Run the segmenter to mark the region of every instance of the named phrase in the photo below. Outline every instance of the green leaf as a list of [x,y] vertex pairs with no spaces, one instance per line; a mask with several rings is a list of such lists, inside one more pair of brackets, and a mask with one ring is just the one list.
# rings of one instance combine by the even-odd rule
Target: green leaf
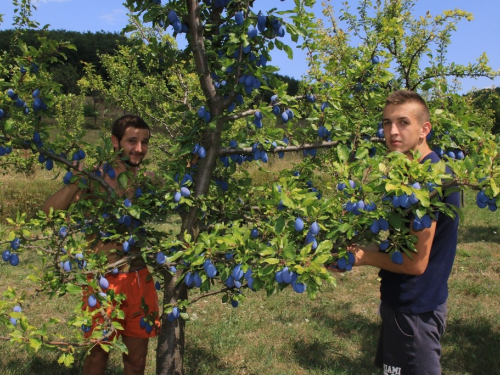
[[[124,329],[121,324],[117,321],[113,321],[112,324],[115,329],[122,331]],[[120,314],[123,316],[121,318],[123,319],[124,318],[124,314]],[[116,316],[119,318],[121,317]],[[120,311],[122,311],[121,309]],[[118,313],[117,315],[119,315]]]
[[[72,354],[68,353],[67,354],[64,360],[64,365],[67,367],[71,367],[74,362],[74,358]],[[107,346],[106,344],[105,346]]]
[[401,216],[397,213],[395,212],[391,212],[389,215],[388,220],[391,226],[395,228],[396,229],[400,229],[402,224],[402,220]]
[[344,162],[348,161],[349,157],[349,150],[344,144],[337,146],[337,152],[339,159],[343,162]]
[[278,234],[282,232],[285,226],[285,221],[283,217],[284,216],[280,216],[276,222],[275,229]]
[[403,185],[400,185],[400,187],[403,192],[404,193],[408,195],[411,195],[412,194],[412,190],[409,186],[405,185],[401,184]]
[[23,333],[19,330],[16,329],[16,330],[10,332],[9,335],[10,336],[13,338],[21,338],[23,337]]
[[284,45],[283,48],[286,53],[287,53],[287,57],[292,60],[293,58],[293,52],[290,46],[286,45]]
[[64,352],[60,357],[59,357],[57,362],[60,364],[62,364],[64,362],[66,355]]
[[15,290],[10,287],[9,286],[7,290],[3,292],[3,296],[8,299],[12,299],[15,298],[16,295]]
[[266,276],[274,272],[275,268],[275,266],[273,265],[267,265],[267,266],[258,271],[259,276]]
[[75,275],[75,279],[78,284],[83,285],[87,285],[88,283],[86,278],[83,274],[79,273],[76,273]]
[[29,326],[28,321],[26,317],[21,317],[18,321],[20,326],[22,330],[26,332],[28,330]]
[[33,334],[41,336],[46,336],[47,334],[47,330],[45,325],[44,324],[43,328],[41,328],[33,332]]
[[339,231],[343,232],[341,233],[345,233],[351,228],[351,224],[347,223],[343,223],[343,224],[339,226]]
[[128,349],[124,343],[120,340],[116,340],[114,344],[115,348],[119,350],[122,353],[129,354]]
[[173,256],[167,258],[167,261],[171,263],[172,262],[173,262],[178,259],[184,255],[184,253],[180,251],[176,252],[172,255]]
[[416,208],[415,213],[418,218],[422,218],[427,212],[425,210],[417,209]]
[[365,159],[368,155],[368,149],[364,148],[358,148],[356,151],[355,159],[361,160]]
[[14,129],[14,125],[15,127],[14,120],[11,118],[9,118],[5,121],[4,126],[4,130],[7,135],[13,135]]
[[35,352],[37,352],[40,348],[42,346],[42,342],[41,340],[37,338],[31,337],[29,340],[30,347],[34,349]]
[[318,201],[318,199],[315,194],[315,196],[305,198],[302,202],[302,207],[308,207],[313,205],[317,203]]
[[[124,319],[125,318],[125,314],[123,310],[119,309],[115,309],[114,311],[116,312],[116,318],[120,319]],[[123,329],[122,327],[121,329]]]
[[286,207],[290,208],[291,209],[295,209],[296,206],[292,200],[286,194],[282,194],[281,196],[282,200],[282,204]]
[[422,87],[422,90],[425,91],[426,91],[433,87],[433,83],[430,81],[426,81]]
[[275,254],[275,250],[271,247],[266,247],[265,249],[259,252],[259,255],[262,257],[273,255]]
[[283,250],[282,254],[283,258],[288,259],[294,259],[296,255],[296,249],[293,243],[289,243]]
[[497,196],[500,192],[499,188],[498,187],[497,183],[494,178],[491,178],[490,181],[490,185],[494,196]]
[[391,182],[387,182],[389,183],[386,183],[385,188],[387,192],[391,192],[396,190],[399,189],[400,185],[401,184],[395,184]]
[[117,178],[120,185],[123,189],[126,189],[128,186],[128,177],[126,172],[121,172],[118,176],[118,178]]
[[82,291],[81,287],[73,284],[66,284],[65,287],[66,287],[66,291],[71,294],[80,294]]
[[[324,252],[329,252],[332,250],[333,246],[332,242],[329,240],[324,240],[326,241],[321,241],[315,251],[316,253],[316,254]],[[329,253],[327,256],[329,257]]]
[[466,168],[469,171],[473,171],[476,167],[479,161],[478,156],[475,152],[474,154],[466,158],[464,161]]
[[[205,261],[204,257],[202,256],[198,256],[191,264],[193,267],[198,266],[204,263]],[[197,253],[200,253],[204,251],[205,250],[204,248],[200,248],[198,252],[197,250]]]
[[308,244],[303,246],[300,251],[300,256],[303,258],[307,257],[310,252],[311,254],[312,248],[312,243],[310,243]]
[[415,190],[414,192],[416,197],[419,199],[420,203],[423,207],[429,207],[430,205],[430,200],[428,192],[424,190]]
[[313,263],[318,264],[324,264],[332,257],[328,254],[327,253],[317,256],[313,259]]
[[272,264],[277,264],[281,261],[279,259],[275,258],[267,258],[262,260],[262,263],[266,263],[271,265]]
[[128,211],[131,216],[137,219],[140,219],[141,213],[141,211],[133,206]]

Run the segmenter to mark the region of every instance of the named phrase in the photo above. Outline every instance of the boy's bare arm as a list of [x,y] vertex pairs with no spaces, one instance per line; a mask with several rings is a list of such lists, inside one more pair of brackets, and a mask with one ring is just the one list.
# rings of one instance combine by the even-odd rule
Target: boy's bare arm
[[[78,182],[64,186],[46,200],[42,209],[48,216],[51,208],[55,211],[58,210],[67,210],[72,203],[77,201],[83,195],[84,191],[78,187]],[[74,165],[78,168],[75,169],[76,172],[80,172],[84,169],[85,165],[83,162],[78,163],[74,161]]]
[[82,196],[83,192],[78,186],[78,183],[74,183],[63,187],[51,196],[46,200],[42,209],[48,215],[52,207],[54,211],[57,210],[67,210],[71,204],[71,203],[75,202]]

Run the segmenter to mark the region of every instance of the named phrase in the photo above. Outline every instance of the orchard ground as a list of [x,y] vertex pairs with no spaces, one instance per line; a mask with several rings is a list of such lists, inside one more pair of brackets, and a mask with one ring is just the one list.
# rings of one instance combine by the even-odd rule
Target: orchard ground
[[[336,287],[328,286],[312,301],[288,288],[271,299],[263,293],[246,292],[246,301],[236,308],[220,303],[220,295],[195,303],[188,311],[192,319],[187,325],[185,364],[187,374],[368,374],[380,373],[372,364],[377,343],[379,320],[377,313],[379,299],[377,270],[371,268],[361,268],[338,276]],[[500,231],[498,214],[476,207],[474,193],[470,192],[465,195],[464,219],[460,227],[458,253],[450,280],[449,314],[447,332],[444,337],[442,362],[444,375],[495,373],[500,369],[500,299]],[[26,279],[30,266],[40,266],[40,261],[33,254],[29,259],[23,254],[20,259],[24,267],[13,267],[4,262],[0,262],[0,293],[12,285],[30,295],[23,307],[28,316],[37,318],[36,326],[55,315],[63,322],[71,316],[79,300],[69,295],[50,299],[43,295],[35,295],[35,285]],[[61,177],[53,181],[53,175],[37,169],[33,175],[1,175],[0,206],[4,208],[3,217],[12,215],[16,208],[24,212],[27,207],[39,208],[46,197],[61,184]],[[75,374],[75,369],[67,369],[57,364],[57,355],[45,351],[35,354],[0,341],[0,374],[69,374]],[[122,374],[120,356],[114,353],[107,374]],[[155,374],[155,339],[150,344],[147,374]],[[162,229],[176,231],[180,224],[173,215],[161,222]],[[294,158],[288,156],[281,161],[273,158],[269,168],[281,168],[280,163],[289,163]],[[250,171],[256,179],[264,179],[270,175],[255,168]],[[6,336],[8,332],[0,331],[0,336]]]

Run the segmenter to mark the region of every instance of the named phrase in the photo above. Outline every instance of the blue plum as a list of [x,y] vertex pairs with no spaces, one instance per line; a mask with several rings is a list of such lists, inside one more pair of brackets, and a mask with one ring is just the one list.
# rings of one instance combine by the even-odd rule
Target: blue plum
[[162,265],[166,262],[166,257],[164,253],[160,251],[161,252],[158,252],[156,256],[156,260],[157,264]]
[[302,231],[304,228],[304,223],[302,219],[298,217],[297,217],[295,221],[294,227],[296,231]]
[[390,244],[389,240],[383,240],[379,245],[379,250],[384,251],[388,249],[390,245]]
[[401,252],[399,251],[394,251],[392,255],[391,256],[391,261],[396,264],[401,265],[403,262],[403,257]]
[[99,284],[102,289],[105,290],[109,288],[109,282],[105,277],[101,277],[99,280]]
[[309,230],[312,235],[315,236],[319,233],[320,229],[320,227],[318,223],[317,222],[313,222],[311,225]]

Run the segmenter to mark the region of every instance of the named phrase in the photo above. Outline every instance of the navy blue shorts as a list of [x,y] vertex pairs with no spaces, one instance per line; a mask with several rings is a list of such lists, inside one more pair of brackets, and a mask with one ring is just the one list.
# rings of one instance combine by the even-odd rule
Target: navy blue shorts
[[384,370],[384,375],[441,375],[440,361],[441,349],[440,340],[445,331],[447,307],[445,302],[434,311],[418,314],[407,314],[393,309],[384,304],[380,305],[380,312],[382,319],[382,326],[375,360],[375,364]]

